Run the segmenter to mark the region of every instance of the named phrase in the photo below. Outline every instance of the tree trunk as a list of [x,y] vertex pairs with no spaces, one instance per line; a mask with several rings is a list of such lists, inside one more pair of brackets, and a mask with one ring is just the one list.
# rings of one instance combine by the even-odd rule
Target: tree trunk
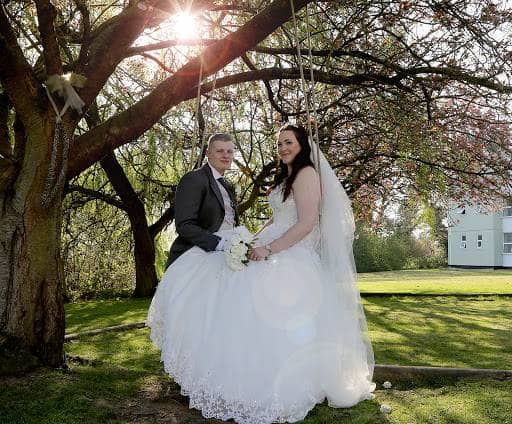
[[[42,204],[42,196],[44,192],[53,137],[54,118],[36,123],[27,134],[25,154],[18,173],[14,181],[0,192],[0,332],[0,363],[6,360],[5,355],[9,356],[8,347],[15,343],[19,350],[33,355],[46,365],[57,366],[63,363],[64,317],[62,290],[62,276],[60,258],[60,239],[62,196],[62,187],[57,187],[54,198],[46,208]],[[13,365],[23,365],[21,360],[10,358]]]
[[118,196],[120,197],[130,222],[134,239],[134,253],[136,272],[136,283],[133,295],[135,297],[148,297],[153,295],[158,281],[155,266],[155,249],[154,238],[151,233],[146,217],[144,205],[132,187],[130,182],[121,166],[113,153],[110,153],[101,160],[101,164]]
[[129,214],[134,240],[134,252],[136,271],[136,285],[133,293],[133,297],[148,297],[153,295],[158,281],[155,266],[155,246],[154,241],[150,234],[145,215],[142,209],[142,217],[134,217],[132,213]]

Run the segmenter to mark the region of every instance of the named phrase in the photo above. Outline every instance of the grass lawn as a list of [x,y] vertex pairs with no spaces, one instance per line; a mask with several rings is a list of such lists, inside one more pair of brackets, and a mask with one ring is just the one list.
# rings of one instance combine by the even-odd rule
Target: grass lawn
[[[442,366],[512,369],[512,298],[459,298],[451,297],[397,297],[385,298],[373,297],[363,299],[363,305],[366,311],[370,335],[374,348],[377,363],[386,364]],[[118,324],[145,320],[149,299],[110,301],[105,300],[74,304],[66,305],[67,333],[83,331]]]
[[[187,399],[179,395],[179,388],[162,370],[158,352],[148,340],[148,329],[118,333],[107,333],[68,343],[65,348],[70,355],[78,356],[87,361],[71,362],[69,371],[41,370],[26,377],[3,379],[0,394],[0,422],[12,424],[44,424],[107,423],[111,424],[132,423],[169,423],[184,424],[219,423],[219,421],[202,419],[198,411],[188,409]],[[501,424],[512,423],[512,381],[503,382],[490,380],[475,381],[467,379],[458,381],[414,382],[395,382],[392,390],[383,390],[379,384],[373,400],[363,402],[350,409],[333,409],[324,404],[317,406],[302,423],[313,424],[437,423],[478,424],[492,423]],[[379,412],[381,404],[390,404],[393,408],[392,414],[386,415]]]
[[118,300],[98,300],[65,304],[66,329],[66,333],[72,333],[101,328],[115,325],[131,323],[145,320],[151,299],[122,299]]
[[462,380],[453,384],[443,385],[439,384],[438,387],[413,387],[406,389],[378,390],[376,398],[379,402],[392,406],[393,410],[385,422],[400,424],[412,423],[417,424],[512,424],[512,382],[466,380]]
[[[506,270],[456,270],[443,269],[439,270],[415,270],[393,271],[357,274],[361,293],[441,294],[446,293],[469,294],[481,293],[500,294],[512,294],[512,271]],[[66,332],[70,333],[144,320],[150,300],[146,299],[122,299],[122,301],[110,300],[103,300],[80,302],[66,305]]]
[[363,300],[375,354],[376,362],[382,364],[415,365],[462,367],[512,369],[512,298],[472,298],[442,297],[397,297],[385,298],[371,297]]
[[[0,423],[151,423],[164,422],[180,424],[219,423],[214,420],[204,420],[197,411],[188,409],[187,398],[180,396],[178,387],[163,371],[158,352],[150,343],[147,329],[85,337],[66,344],[66,351],[72,358],[69,370],[41,370],[24,377],[3,379],[0,383]],[[512,369],[512,298],[402,297],[371,297],[363,300],[377,363],[385,364],[451,366]],[[351,409],[332,409],[323,404],[316,407],[303,422],[309,424],[437,423],[472,424],[512,424],[512,381],[478,380],[438,380],[432,381],[394,381],[392,390],[384,390],[379,383],[374,400],[363,402]],[[144,320],[149,300],[94,301],[66,305],[67,333]],[[360,280],[364,291],[364,284],[387,285],[394,289],[411,284],[411,291],[421,290],[431,284],[429,290],[438,290],[435,276],[448,275],[453,271],[407,271],[398,273],[363,274]],[[476,276],[481,276],[490,291],[502,289],[512,274],[500,271],[484,272],[455,271],[450,283],[459,292],[477,284]],[[394,410],[388,416],[379,412],[382,403],[390,404]]]
[[362,293],[402,293],[425,294],[444,294],[448,293],[465,294],[485,293],[496,294],[512,294],[512,270],[473,270],[451,269],[435,269],[433,270],[414,270],[392,271],[358,274],[359,287]]

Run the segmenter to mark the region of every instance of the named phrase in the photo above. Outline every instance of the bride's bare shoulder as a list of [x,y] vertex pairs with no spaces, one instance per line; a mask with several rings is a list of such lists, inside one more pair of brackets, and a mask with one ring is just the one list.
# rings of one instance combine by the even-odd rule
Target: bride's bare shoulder
[[310,166],[307,166],[301,169],[300,169],[297,175],[293,184],[294,188],[297,186],[313,186],[319,183],[319,177],[318,173],[314,167]]

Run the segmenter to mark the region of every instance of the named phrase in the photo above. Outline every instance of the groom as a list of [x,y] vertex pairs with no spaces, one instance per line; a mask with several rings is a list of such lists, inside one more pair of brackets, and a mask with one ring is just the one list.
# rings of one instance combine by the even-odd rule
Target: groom
[[223,179],[224,172],[230,168],[233,160],[234,152],[234,145],[232,136],[224,133],[218,133],[209,137],[206,155],[209,162],[199,169],[189,172],[183,176],[178,185],[175,196],[175,225],[178,236],[171,246],[167,262],[166,268],[170,265],[182,254],[192,247],[197,246],[207,251],[222,250],[226,240],[214,233],[220,230],[232,229],[238,222],[238,214],[236,208],[236,199],[233,187]]

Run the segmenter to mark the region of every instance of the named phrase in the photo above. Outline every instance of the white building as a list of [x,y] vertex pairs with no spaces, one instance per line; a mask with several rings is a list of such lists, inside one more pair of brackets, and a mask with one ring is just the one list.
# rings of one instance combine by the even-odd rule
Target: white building
[[474,206],[463,206],[450,210],[448,214],[448,265],[457,267],[512,267],[512,204],[497,212],[485,212]]

